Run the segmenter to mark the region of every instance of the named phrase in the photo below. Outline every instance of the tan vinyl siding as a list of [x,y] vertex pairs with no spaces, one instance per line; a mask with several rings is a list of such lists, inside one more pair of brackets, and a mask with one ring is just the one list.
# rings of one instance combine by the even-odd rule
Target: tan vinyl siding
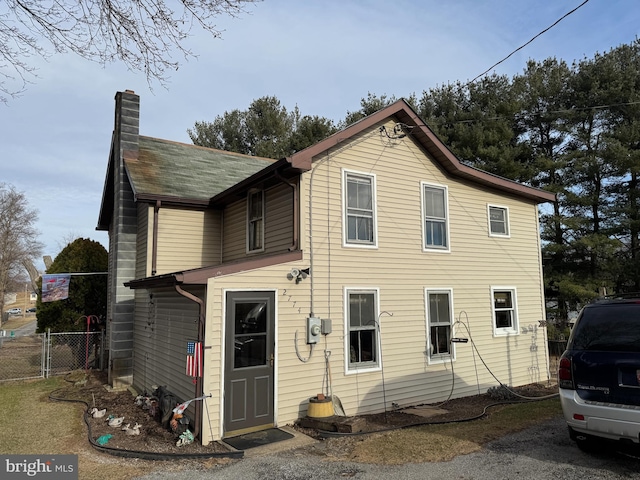
[[[185,401],[195,397],[195,388],[190,377],[185,374],[187,341],[195,341],[197,337],[198,304],[180,295],[173,289],[151,291],[152,297],[144,290],[136,290],[136,297],[134,377],[134,386],[138,392],[153,393],[153,386],[165,386],[181,400]],[[192,292],[202,298],[205,290],[201,288]]]
[[247,214],[246,209],[246,199],[227,206],[224,213],[224,221],[223,262],[229,262],[259,255],[267,255],[277,253],[286,252],[292,244],[293,234],[293,197],[292,188],[286,184],[265,190],[264,245],[264,251],[247,254],[246,235]]
[[152,237],[152,232],[149,232],[149,229],[152,224],[149,220],[149,215],[153,215],[153,209],[146,203],[138,203],[137,209],[138,211],[138,216],[136,244],[136,278],[145,278],[151,274],[151,263],[150,254],[152,246],[149,243]]
[[[406,404],[418,401],[440,401],[449,394],[452,377],[449,364],[428,364],[424,288],[452,288],[455,320],[468,321],[476,345],[494,373],[506,383],[521,384],[547,379],[544,334],[537,324],[543,317],[536,206],[447,177],[409,138],[390,143],[373,130],[319,166],[314,176],[313,193],[314,203],[313,232],[316,314],[324,316],[331,310],[334,328],[344,335],[342,288],[346,286],[379,288],[380,310],[394,314],[381,316],[382,345],[387,401]],[[346,248],[342,246],[342,202],[338,186],[342,181],[342,168],[376,175],[377,249]],[[448,187],[449,253],[422,251],[421,182]],[[381,372],[334,375],[334,389],[349,412],[382,410]],[[520,336],[493,337],[490,286],[509,286],[517,289]],[[496,382],[485,368],[478,371],[479,387],[476,382],[473,354],[470,344],[455,345],[456,396],[473,394]],[[488,237],[487,203],[509,206],[511,238]],[[344,346],[332,339],[332,359],[340,359],[340,370],[344,373]],[[306,204],[309,196],[308,175],[302,193]],[[469,337],[463,327],[458,326],[458,335]],[[369,392],[364,397],[351,387],[357,381],[359,392]],[[327,206],[325,198],[328,185],[332,189]]]
[[234,203],[226,207],[223,213],[223,263],[240,259],[246,257],[246,201],[242,200]]
[[287,251],[292,244],[293,232],[293,195],[292,188],[287,185],[282,185],[277,187],[267,190],[265,196],[266,203],[265,208],[265,253],[277,253]]
[[219,212],[212,210],[203,211],[182,209],[169,207],[163,207],[159,209],[158,222],[158,239],[157,270],[156,274],[160,274],[220,264],[220,216]]

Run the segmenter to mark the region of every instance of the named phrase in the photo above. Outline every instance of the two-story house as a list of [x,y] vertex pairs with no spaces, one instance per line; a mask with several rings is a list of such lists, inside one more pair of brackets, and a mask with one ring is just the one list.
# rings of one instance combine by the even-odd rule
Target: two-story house
[[[549,380],[546,332],[540,321],[545,317],[537,205],[555,201],[555,195],[482,172],[461,163],[402,99],[309,148],[277,161],[139,136],[139,97],[129,90],[116,95],[115,125],[98,227],[109,232],[109,381],[114,385],[132,385],[139,391],[151,392],[153,385],[164,385],[184,400],[207,395],[190,410],[203,443],[249,431],[290,423],[306,414],[309,398],[321,393],[338,397],[347,415],[380,412],[397,405],[403,406],[483,393],[498,381],[513,386]],[[184,366],[200,353],[203,361],[195,371]]]

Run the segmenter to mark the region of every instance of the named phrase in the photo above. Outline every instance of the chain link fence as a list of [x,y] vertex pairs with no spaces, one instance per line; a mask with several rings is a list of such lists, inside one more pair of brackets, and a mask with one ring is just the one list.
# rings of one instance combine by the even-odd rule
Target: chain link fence
[[39,378],[45,377],[46,361],[46,355],[45,351],[46,339],[46,334],[34,334],[32,335],[10,337],[0,337],[0,381]]
[[53,333],[49,332],[41,334],[34,334],[11,337],[0,337],[0,381],[31,379],[36,378],[47,378],[53,375],[61,375],[79,369],[104,369],[104,332],[73,332]]

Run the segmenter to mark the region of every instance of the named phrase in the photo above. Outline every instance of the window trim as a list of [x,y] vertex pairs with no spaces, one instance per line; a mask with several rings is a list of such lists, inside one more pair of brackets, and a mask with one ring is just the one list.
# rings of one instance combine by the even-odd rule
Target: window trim
[[[487,216],[489,236],[492,237],[506,238],[510,238],[511,229],[510,228],[510,216],[509,207],[493,204],[487,204]],[[499,209],[503,211],[505,216],[504,221],[505,225],[506,233],[495,232],[492,230],[491,217],[491,209]]]
[[[247,192],[246,203],[246,254],[264,252],[265,248],[265,204],[265,194],[264,190],[258,189],[252,189]],[[251,249],[251,226],[253,219],[251,218],[252,202],[253,195],[260,193],[261,199],[261,216],[257,220],[261,221],[262,226],[260,238],[261,246],[258,248]]]
[[[449,218],[448,191],[448,186],[444,185],[421,181],[420,186],[421,212],[422,247],[422,252],[445,253],[451,253],[450,223]],[[426,243],[427,236],[426,227],[426,209],[425,188],[441,189],[444,193],[445,224],[446,246],[427,246]]]
[[[490,299],[491,303],[492,321],[493,333],[494,337],[499,336],[519,335],[519,317],[518,312],[517,289],[513,286],[491,286],[491,295]],[[497,327],[495,301],[495,292],[511,292],[513,306],[512,307],[512,327]]]
[[[449,302],[449,312],[450,316],[449,323],[451,339],[454,337],[454,312],[453,289],[446,287],[442,288],[428,287],[424,289],[425,312],[427,347],[427,361],[429,365],[434,364],[440,364],[457,360],[456,359],[456,352],[455,343],[450,343],[449,354],[432,354],[431,327],[430,317],[429,298],[429,294],[447,294]],[[443,325],[443,323],[439,323],[436,325]]]
[[[380,319],[380,301],[379,288],[375,287],[344,287],[343,291],[344,343],[344,371],[345,375],[349,375],[370,372],[377,372],[381,370],[381,331],[379,323]],[[377,356],[375,364],[373,363],[367,364],[361,367],[355,366],[350,366],[350,343],[349,304],[350,294],[362,294],[360,293],[373,294],[375,298],[375,305],[378,325],[374,325],[374,330],[376,334],[376,341]]]
[[[376,175],[373,173],[367,173],[343,168],[341,177],[342,181],[341,190],[342,188],[342,226],[343,230],[342,241],[343,247],[350,248],[363,248],[374,249],[378,248],[378,232],[377,209],[377,198],[376,193],[377,189],[376,180]],[[360,242],[353,240],[349,240],[348,235],[348,216],[347,212],[348,206],[348,196],[347,192],[348,180],[349,176],[358,177],[365,177],[371,179],[372,209],[372,223],[373,240],[371,243],[365,242]]]

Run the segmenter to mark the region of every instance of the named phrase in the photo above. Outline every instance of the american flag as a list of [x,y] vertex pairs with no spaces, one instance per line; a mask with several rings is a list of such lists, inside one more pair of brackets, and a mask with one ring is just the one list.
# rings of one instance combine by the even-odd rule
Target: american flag
[[189,341],[187,345],[186,374],[192,377],[202,377],[202,342],[197,342]]

